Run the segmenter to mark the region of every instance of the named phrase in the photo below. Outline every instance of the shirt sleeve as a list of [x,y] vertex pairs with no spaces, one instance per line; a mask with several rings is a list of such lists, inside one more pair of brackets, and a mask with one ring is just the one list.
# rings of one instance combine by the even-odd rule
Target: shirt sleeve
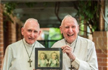
[[10,46],[8,46],[6,50],[5,54],[2,65],[2,70],[9,70],[9,69],[11,65],[12,55],[12,51]]
[[97,58],[94,44],[93,42],[91,47],[90,45],[90,48],[88,50],[87,57],[86,61],[79,59],[76,57],[76,59],[71,63],[74,68],[75,66],[75,69],[82,70],[98,70]]
[[75,69],[79,70],[77,69],[79,69],[79,64],[80,64],[77,58],[72,62],[72,66],[76,68]]

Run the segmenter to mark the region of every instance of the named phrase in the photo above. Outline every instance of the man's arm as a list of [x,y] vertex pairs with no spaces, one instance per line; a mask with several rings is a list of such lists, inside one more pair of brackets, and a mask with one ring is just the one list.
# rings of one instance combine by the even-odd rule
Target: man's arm
[[5,54],[2,65],[2,70],[9,70],[9,68],[11,65],[12,55],[12,51],[10,47],[8,46],[6,50]]
[[87,54],[87,58],[86,61],[76,58],[75,59],[72,63],[72,67],[73,65],[76,69],[83,70],[98,70],[98,65],[96,53],[94,44],[93,42],[89,49]]

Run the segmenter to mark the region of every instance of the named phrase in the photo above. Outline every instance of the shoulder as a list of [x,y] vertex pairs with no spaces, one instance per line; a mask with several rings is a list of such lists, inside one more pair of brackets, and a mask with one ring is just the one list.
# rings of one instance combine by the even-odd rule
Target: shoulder
[[95,46],[94,42],[92,40],[82,37],[78,36],[78,42],[79,44],[84,46],[88,48],[96,48],[93,46]]
[[18,41],[13,43],[7,46],[9,47],[13,48],[11,47],[17,47],[21,45],[22,45],[22,40],[20,40]]
[[18,49],[20,46],[21,48],[22,42],[21,40],[18,41],[13,43],[7,46],[6,50],[12,50],[10,51]]
[[58,40],[57,42],[54,43],[60,43],[64,42],[64,39],[60,39],[62,40]]
[[37,41],[36,42],[36,47],[40,48],[44,48],[44,46],[40,43]]
[[78,35],[78,40],[85,43],[94,43],[92,40],[79,36]]
[[54,48],[55,47],[60,47],[64,45],[65,45],[65,40],[63,39],[60,40],[54,43],[52,47]]

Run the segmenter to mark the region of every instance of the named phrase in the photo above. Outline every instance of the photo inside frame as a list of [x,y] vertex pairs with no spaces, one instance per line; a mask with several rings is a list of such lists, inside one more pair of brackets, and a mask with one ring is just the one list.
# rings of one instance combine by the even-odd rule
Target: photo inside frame
[[62,52],[61,48],[35,48],[35,69],[62,69]]

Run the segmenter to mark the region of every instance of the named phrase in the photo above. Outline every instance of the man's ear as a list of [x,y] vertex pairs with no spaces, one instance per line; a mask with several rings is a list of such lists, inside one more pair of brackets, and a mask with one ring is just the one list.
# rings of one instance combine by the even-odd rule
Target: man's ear
[[78,26],[78,34],[79,32],[79,24]]
[[59,29],[60,27],[60,31],[62,35],[62,27],[60,25]]
[[39,34],[40,35],[42,31],[40,29]]
[[21,30],[21,34],[24,35],[24,28],[22,26]]

